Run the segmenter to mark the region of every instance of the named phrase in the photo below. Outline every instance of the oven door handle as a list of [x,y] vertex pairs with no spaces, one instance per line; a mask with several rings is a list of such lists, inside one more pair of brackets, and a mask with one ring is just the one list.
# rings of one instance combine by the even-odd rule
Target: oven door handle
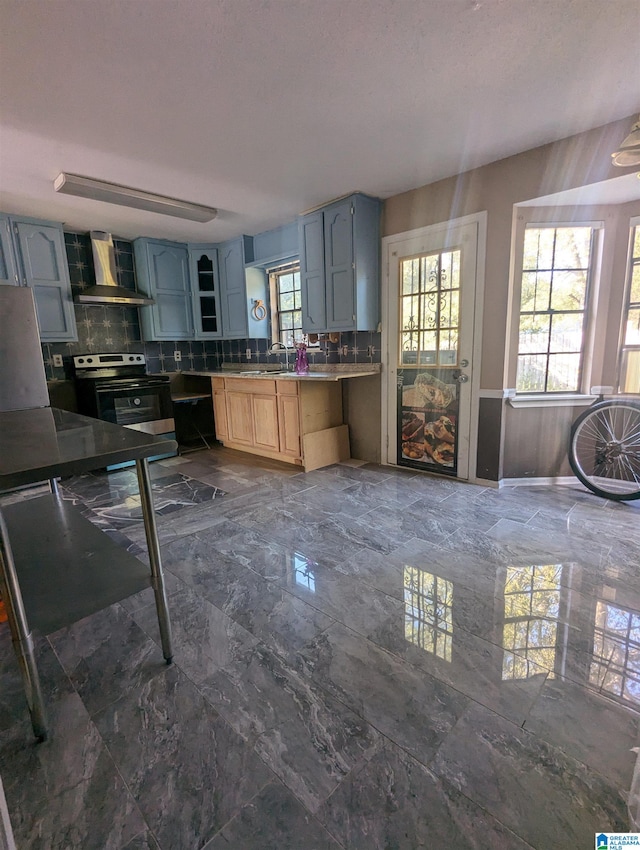
[[95,391],[99,394],[118,392],[127,392],[130,390],[134,390],[156,389],[160,387],[169,387],[168,382],[147,382],[140,384],[114,385],[97,387]]

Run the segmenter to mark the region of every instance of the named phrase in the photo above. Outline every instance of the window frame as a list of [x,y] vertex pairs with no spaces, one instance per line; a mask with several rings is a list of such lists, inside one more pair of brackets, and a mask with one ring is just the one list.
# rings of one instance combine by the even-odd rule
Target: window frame
[[[301,283],[300,271],[301,267],[299,259],[271,267],[266,270],[268,276],[270,297],[271,327],[271,343],[285,345],[281,338],[282,333],[299,330],[301,339],[296,339],[294,334],[294,347],[297,342],[304,342],[309,348],[308,335],[302,329],[302,325],[296,326],[292,329],[281,329],[280,324],[280,314],[285,313],[293,313],[297,310],[279,310],[280,305],[279,278],[287,274],[298,273],[298,282]],[[294,291],[299,291],[301,300],[301,285],[300,288],[294,286]]]
[[[518,229],[517,296],[515,300],[515,373],[514,378],[516,407],[518,399],[530,398],[540,400],[566,398],[584,394],[585,378],[587,372],[586,363],[591,354],[592,342],[589,331],[591,326],[597,287],[594,283],[599,264],[600,234],[604,222],[579,220],[573,221],[549,220],[547,221],[527,221]],[[549,358],[554,352],[546,348],[545,390],[517,390],[520,357],[520,326],[522,315],[522,295],[523,277],[525,273],[538,270],[524,268],[524,248],[527,231],[536,230],[549,230],[589,228],[591,232],[584,301],[584,309],[578,310],[554,311],[550,305],[548,310],[532,311],[525,311],[525,315],[538,316],[550,316],[549,336],[552,330],[552,319],[555,314],[573,314],[582,313],[582,341],[579,353],[580,358],[575,389],[547,390],[549,376]],[[554,247],[554,266],[547,270],[552,276],[550,298],[553,292],[553,273],[560,270],[555,268],[555,245]]]
[[617,375],[617,386],[619,391],[628,394],[635,392],[632,390],[622,389],[627,379],[628,360],[626,356],[629,351],[640,351],[640,344],[626,344],[626,331],[630,310],[640,308],[640,301],[631,302],[631,297],[634,266],[640,267],[640,253],[634,257],[634,247],[636,238],[640,239],[640,216],[630,218],[629,225],[629,243],[626,267],[626,275],[623,304],[623,309],[621,318]]

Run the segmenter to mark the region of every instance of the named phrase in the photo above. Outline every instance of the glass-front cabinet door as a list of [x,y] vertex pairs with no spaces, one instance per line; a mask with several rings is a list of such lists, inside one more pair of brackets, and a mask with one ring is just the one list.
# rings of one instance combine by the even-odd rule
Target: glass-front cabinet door
[[190,273],[195,329],[195,335],[197,339],[221,338],[223,334],[221,311],[217,249],[211,246],[199,245],[189,245],[189,253]]

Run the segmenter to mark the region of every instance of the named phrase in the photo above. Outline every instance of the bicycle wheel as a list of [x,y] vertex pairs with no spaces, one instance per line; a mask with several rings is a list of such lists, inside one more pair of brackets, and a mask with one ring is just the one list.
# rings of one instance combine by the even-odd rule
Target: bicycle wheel
[[598,402],[583,412],[572,425],[568,457],[572,469],[577,478],[596,495],[613,500],[634,500],[640,498],[640,403],[633,400],[618,399]]

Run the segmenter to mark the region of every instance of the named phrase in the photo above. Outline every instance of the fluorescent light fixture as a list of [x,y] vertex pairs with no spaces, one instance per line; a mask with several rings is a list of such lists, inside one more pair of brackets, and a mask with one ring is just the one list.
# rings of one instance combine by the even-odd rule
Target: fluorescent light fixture
[[204,223],[213,220],[217,215],[217,209],[147,192],[137,189],[78,175],[61,172],[53,183],[56,192],[129,207]]
[[640,115],[639,120],[634,124],[630,133],[622,142],[619,150],[612,154],[612,161],[615,166],[636,166],[640,165]]

